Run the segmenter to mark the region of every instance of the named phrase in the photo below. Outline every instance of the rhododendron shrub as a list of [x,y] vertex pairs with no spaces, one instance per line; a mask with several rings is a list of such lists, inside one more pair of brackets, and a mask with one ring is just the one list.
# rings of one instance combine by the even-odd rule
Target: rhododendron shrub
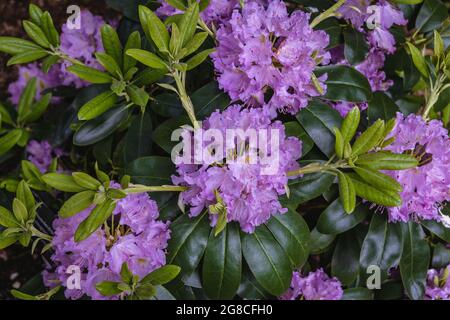
[[196,299],[341,300],[351,299],[450,300],[450,139],[450,53],[448,37],[448,6],[439,0],[410,1],[382,0],[295,1],[265,0],[155,1],[143,6],[141,1],[104,1],[119,12],[112,20],[81,10],[79,28],[73,28],[71,21],[56,26],[51,12],[30,3],[29,16],[23,23],[25,38],[0,37],[0,51],[10,56],[6,67],[18,69],[18,79],[8,85],[8,98],[0,103],[0,251],[12,245],[42,256],[46,263],[37,276],[43,285],[30,291],[28,285],[10,291],[18,299],[88,299],[103,300]]

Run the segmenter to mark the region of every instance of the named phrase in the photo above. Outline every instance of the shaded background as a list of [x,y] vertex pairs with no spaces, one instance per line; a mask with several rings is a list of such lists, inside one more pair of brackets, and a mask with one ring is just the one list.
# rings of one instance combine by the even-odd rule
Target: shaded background
[[[22,20],[28,19],[28,4],[33,3],[50,12],[59,31],[61,26],[66,21],[68,17],[66,10],[69,5],[78,5],[83,9],[89,9],[93,14],[100,15],[106,20],[114,17],[118,17],[118,13],[109,8],[103,0],[34,0],[30,1],[20,0],[0,0],[0,36],[26,37],[22,27]],[[11,298],[9,291],[13,288],[19,288],[34,277],[35,282],[39,277],[35,277],[44,268],[44,263],[39,254],[31,255],[29,248],[24,248],[16,244],[4,250],[0,250],[0,300]],[[17,80],[18,70],[18,66],[10,67],[6,67],[6,63],[9,58],[6,54],[0,53],[0,101],[8,100],[8,84]]]

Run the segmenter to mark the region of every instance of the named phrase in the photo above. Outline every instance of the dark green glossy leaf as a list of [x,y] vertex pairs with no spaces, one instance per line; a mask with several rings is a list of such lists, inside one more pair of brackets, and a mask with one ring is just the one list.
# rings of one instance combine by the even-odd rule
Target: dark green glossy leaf
[[135,116],[134,117],[131,123],[128,131],[126,135],[124,149],[124,154],[125,162],[128,163],[138,158],[150,155],[152,148],[152,142],[151,138],[152,132],[152,120],[149,113],[145,112],[146,113],[141,113]]
[[342,123],[342,119],[337,111],[325,104],[317,101],[312,101],[309,105],[298,113],[296,117],[299,122],[321,151],[329,157],[334,154],[335,148],[335,137],[333,132],[333,128],[340,128]]
[[325,251],[333,242],[336,237],[336,235],[330,234],[323,234],[318,231],[315,227],[311,232],[311,241],[310,239],[311,246],[310,250],[311,254],[319,254]]
[[344,289],[344,294],[341,300],[373,300],[373,292],[368,289],[364,287],[359,287],[355,288]]
[[288,204],[293,207],[310,200],[320,196],[323,193],[329,189],[335,179],[334,175],[326,173],[315,173],[311,174],[307,174],[300,178],[294,180],[290,180],[288,185],[290,193],[288,199],[285,195],[282,199],[282,202]]
[[206,295],[212,299],[232,299],[238,290],[241,279],[242,260],[241,253],[241,244],[238,224],[233,223],[229,223],[221,233],[215,236],[212,229],[204,256],[202,282]]
[[242,234],[242,248],[245,259],[252,273],[259,284],[271,294],[277,296],[285,292],[289,286],[292,275],[291,265],[288,257],[265,225],[257,227],[254,233],[250,234]]
[[368,116],[371,123],[377,120],[377,119],[381,119],[386,121],[392,118],[394,118],[399,109],[395,102],[383,92],[375,92],[371,101],[369,101]]
[[424,299],[425,285],[428,267],[430,259],[430,250],[427,242],[424,238],[424,233],[421,226],[413,221],[411,221],[402,225],[404,242],[402,256],[400,262],[400,271],[403,284],[407,294],[411,300],[416,300]]
[[359,272],[359,256],[361,247],[359,242],[357,238],[352,231],[343,234],[339,236],[336,246],[333,253],[331,265],[331,274],[339,279],[343,285],[349,286],[355,281],[358,276]]
[[357,203],[355,209],[352,214],[347,214],[344,209],[341,203],[340,199],[337,199],[332,203],[323,211],[318,220],[316,227],[319,232],[323,234],[339,234],[351,229],[362,221],[366,218],[370,211],[367,205],[362,204],[361,202]]
[[189,218],[188,215],[182,215],[170,225],[171,233],[171,238],[169,241],[167,250],[168,254],[167,259],[169,264],[176,264],[182,268],[182,274],[188,275],[192,273],[199,263],[202,257],[208,241],[208,237],[211,229],[209,225],[209,220],[206,212],[194,218]]
[[170,176],[176,171],[173,164],[169,158],[157,156],[150,156],[148,157],[138,158],[129,164],[126,169],[126,174],[130,175],[133,182],[143,184],[149,186],[154,186],[171,184]]
[[123,106],[119,106],[109,110],[98,117],[85,123],[78,129],[73,138],[73,144],[80,146],[84,146],[91,145],[102,140],[111,134],[127,119],[128,115],[128,109]]
[[415,27],[424,33],[439,28],[444,21],[448,16],[448,10],[444,4],[439,0],[425,0],[419,12],[415,23]]
[[344,43],[345,45],[344,50],[344,54],[347,61],[352,65],[356,65],[364,60],[368,52],[369,47],[364,35],[362,32],[358,31],[351,27],[347,27],[349,28],[344,29]]
[[153,141],[161,147],[165,151],[170,154],[174,146],[180,143],[181,137],[179,141],[171,141],[172,133],[173,135],[174,130],[179,129],[183,126],[190,123],[187,117],[182,116],[177,118],[169,119],[164,122],[158,127],[154,131],[152,137]]
[[313,140],[312,140],[300,124],[296,121],[285,122],[284,124],[287,136],[292,136],[297,138],[302,141],[302,156],[306,155],[313,148],[314,144]]
[[164,117],[171,118],[176,118],[183,115],[185,112],[182,106],[181,102],[179,98],[176,94],[172,93],[162,93],[154,98],[154,99],[151,103],[151,109],[156,113]]
[[448,243],[450,243],[450,229],[446,228],[443,224],[434,220],[423,220],[422,219],[421,224],[432,233]]
[[306,262],[309,253],[310,237],[310,232],[308,226],[300,214],[294,211],[290,210],[286,213],[281,215],[274,215],[266,224],[266,225],[285,252],[289,258],[294,269],[295,268],[299,268]]
[[353,68],[345,66],[329,66],[327,67],[321,67],[316,69],[317,76],[320,76],[326,73],[328,77],[326,81],[327,86],[327,90],[323,98],[335,101],[363,102],[370,101],[372,97],[372,93],[370,85],[367,79],[360,73]]
[[222,110],[229,105],[230,100],[227,94],[220,90],[216,82],[210,82],[194,92],[191,96],[191,100],[195,108],[195,112],[199,119],[202,119],[208,116],[213,112],[217,110]]

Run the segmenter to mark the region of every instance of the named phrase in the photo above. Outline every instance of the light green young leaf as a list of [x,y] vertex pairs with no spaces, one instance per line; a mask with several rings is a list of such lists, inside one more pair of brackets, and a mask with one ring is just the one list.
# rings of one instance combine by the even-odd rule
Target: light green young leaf
[[24,64],[32,62],[48,56],[48,52],[42,49],[36,49],[32,50],[26,51],[16,54],[8,60],[7,65],[8,66],[10,66],[18,64]]
[[60,45],[60,38],[58,33],[54,25],[51,15],[47,11],[42,15],[41,19],[41,23],[40,25],[46,36],[46,37],[51,44],[56,47]]
[[352,147],[352,155],[360,155],[365,153],[373,149],[377,144],[383,135],[385,126],[384,121],[379,119],[356,139],[356,140]]
[[79,213],[92,205],[94,200],[95,192],[93,191],[84,191],[74,195],[67,200],[59,210],[59,215],[63,218],[68,218]]
[[167,67],[164,61],[156,55],[148,51],[139,49],[130,49],[125,53],[145,65],[156,69],[167,69]]
[[84,65],[75,64],[67,68],[68,71],[76,75],[82,79],[92,83],[95,84],[100,84],[111,83],[112,81],[112,77],[108,74],[104,72],[98,70]]
[[44,12],[36,5],[31,3],[29,6],[29,14],[31,19],[35,24],[40,25],[41,21],[41,18]]
[[353,212],[355,208],[356,204],[356,198],[355,187],[351,179],[347,177],[344,173],[340,172],[339,171],[338,176],[339,192],[342,205],[347,214],[349,214]]
[[187,69],[188,71],[193,69],[202,63],[211,53],[215,51],[215,49],[208,49],[203,51],[202,51],[197,54],[191,58],[186,62],[187,64]]
[[25,115],[30,112],[30,108],[36,94],[37,80],[35,77],[28,81],[28,82],[24,90],[23,91],[18,104],[18,121],[22,121]]
[[87,190],[77,184],[72,176],[58,173],[47,173],[41,177],[44,182],[51,187],[57,190],[65,192],[71,192],[76,193],[81,192]]
[[30,21],[25,20],[23,23],[24,30],[31,39],[40,46],[44,48],[50,48],[51,45],[44,32],[41,28],[41,27],[34,23]]
[[429,73],[427,65],[425,59],[419,49],[409,42],[406,43],[408,47],[413,60],[413,62],[415,66],[418,70],[426,79],[429,77]]
[[[130,70],[136,66],[137,61],[133,58],[130,56],[126,54],[126,51],[130,49],[140,49],[141,47],[141,36],[139,32],[140,31],[133,31],[128,38],[127,42],[124,49],[123,62],[124,65],[123,68],[124,73],[127,74]],[[127,77],[127,75],[125,75],[126,80],[127,78],[131,79],[131,77]]]
[[345,142],[350,142],[353,137],[355,134],[360,122],[360,111],[359,109],[356,105],[355,107],[350,110],[350,111],[344,119],[341,127],[341,131],[343,138]]
[[139,8],[139,15],[141,24],[145,34],[146,34],[147,38],[152,39],[155,44],[161,52],[168,52],[169,48],[169,34],[163,22],[148,8],[144,6],[140,5]]
[[14,198],[12,208],[13,208],[13,212],[16,219],[18,221],[23,224],[27,221],[29,216],[28,211],[25,205],[22,201],[17,198]]
[[30,51],[34,51],[38,50],[43,51],[42,48],[30,41],[18,38],[10,37],[0,37],[0,52],[4,52],[8,54],[14,55]]
[[111,215],[116,205],[114,201],[108,199],[101,204],[97,205],[92,211],[88,217],[79,225],[75,233],[74,238],[76,242],[79,242],[86,239],[100,227]]
[[95,55],[98,61],[104,68],[107,71],[114,77],[117,77],[122,74],[121,70],[119,66],[113,57],[105,53],[99,52],[98,51]]
[[133,103],[143,108],[146,107],[150,97],[148,93],[142,88],[138,88],[137,86],[133,85],[129,85],[127,88],[127,93]]
[[112,57],[116,62],[121,69],[123,65],[123,49],[117,33],[110,25],[106,24],[101,28],[101,35],[104,48],[106,53]]
[[88,174],[81,172],[74,172],[73,171],[72,176],[74,180],[77,184],[85,189],[96,191],[98,190],[101,185],[99,181],[92,177]]
[[182,17],[179,25],[180,37],[181,46],[183,47],[191,40],[194,35],[199,17],[199,6],[195,0],[185,12]]
[[81,107],[78,113],[78,118],[81,120],[90,120],[95,118],[102,114],[115,105],[117,101],[117,97],[115,93],[111,91],[107,91],[102,93],[91,100]]
[[22,135],[22,130],[20,129],[15,129],[11,131],[1,137],[0,138],[0,156],[4,154],[14,147],[20,139]]

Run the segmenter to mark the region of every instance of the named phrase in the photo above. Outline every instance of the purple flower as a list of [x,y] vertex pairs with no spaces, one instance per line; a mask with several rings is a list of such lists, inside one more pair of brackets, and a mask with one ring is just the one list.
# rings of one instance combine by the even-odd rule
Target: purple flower
[[[81,13],[81,29],[69,29],[66,23],[62,27],[60,50],[72,58],[80,60],[88,66],[98,69],[102,69],[101,65],[95,60],[95,52],[100,52],[104,51],[102,42],[100,29],[106,23],[101,16],[96,16],[84,9]],[[80,79],[77,76],[65,70],[72,64],[66,61],[61,64],[60,69],[62,76],[62,85],[73,85],[78,88],[88,85],[88,83]]]
[[[205,10],[200,13],[201,18],[208,24],[221,24],[229,19],[234,9],[239,7],[239,0],[210,0],[208,5]],[[183,12],[171,6],[170,4],[163,0],[158,0],[161,4],[159,8],[155,12],[158,16],[163,17],[171,16],[177,14],[182,14]]]
[[[182,193],[183,202],[190,206],[190,216],[197,216],[210,205],[216,204],[217,200],[215,192],[219,193],[227,209],[227,221],[238,221],[243,231],[251,233],[259,225],[266,222],[272,215],[287,212],[281,205],[277,197],[286,193],[286,187],[288,180],[286,172],[298,168],[297,160],[301,154],[301,142],[293,137],[286,137],[283,124],[278,121],[272,123],[270,117],[263,114],[262,109],[243,109],[238,105],[228,107],[224,112],[215,111],[203,124],[203,130],[213,129],[219,131],[225,142],[231,129],[240,129],[247,133],[249,129],[254,129],[267,134],[268,146],[264,152],[263,139],[258,139],[258,151],[260,156],[264,154],[274,156],[273,161],[264,161],[264,156],[258,159],[250,156],[243,161],[236,161],[236,154],[242,155],[242,148],[249,144],[247,138],[236,138],[232,147],[226,144],[222,153],[223,157],[229,157],[225,164],[217,165],[213,163],[204,162],[200,165],[182,163],[177,165],[178,176],[172,176],[173,182],[178,185],[189,186],[188,190]],[[211,215],[212,225],[216,222],[216,215]],[[255,151],[252,147],[244,149]],[[267,169],[274,169],[269,174]],[[249,159],[255,159],[252,164]],[[278,149],[274,143],[278,143]],[[278,132],[278,137],[274,134]]]
[[386,149],[396,153],[410,153],[419,158],[419,167],[400,171],[392,171],[386,172],[397,180],[403,187],[401,195],[403,204],[399,207],[388,207],[389,221],[406,221],[415,218],[427,220],[433,219],[440,222],[441,218],[439,208],[440,204],[450,200],[450,140],[448,136],[448,132],[443,126],[441,121],[433,120],[426,122],[420,116],[412,114],[406,117],[397,112],[397,123],[390,136],[395,137],[395,142],[390,145]]
[[343,297],[343,292],[340,281],[336,277],[331,278],[321,269],[309,273],[308,276],[303,276],[298,272],[294,272],[290,287],[286,293],[278,298],[282,300],[294,300],[298,299],[313,300],[339,300]]
[[19,72],[18,79],[14,82],[9,85],[8,90],[9,96],[10,94],[10,99],[13,104],[17,105],[24,89],[28,82],[30,80],[34,77],[37,78],[37,87],[35,99],[41,99],[41,92],[46,89],[60,85],[61,81],[60,75],[56,67],[54,67],[46,74],[42,71],[37,63],[33,63],[26,65],[18,67]]
[[363,30],[363,27],[368,16],[367,12],[367,8],[368,8],[370,4],[370,0],[348,0],[338,9],[338,13],[340,13],[344,19],[350,21],[353,26],[357,29],[361,31]]
[[107,297],[103,296],[96,290],[95,285],[102,281],[120,281],[120,272],[123,262],[127,264],[132,273],[141,277],[166,264],[165,251],[170,235],[168,224],[157,220],[159,215],[156,203],[146,193],[129,195],[118,203],[113,215],[118,217],[119,223],[114,224],[114,230],[105,230],[101,227],[86,239],[78,243],[74,241],[74,235],[79,224],[91,213],[92,207],[70,218],[64,219],[60,218],[56,219],[53,225],[55,233],[52,243],[55,252],[52,256],[52,260],[57,266],[53,273],[45,272],[45,283],[50,286],[60,284],[66,287],[69,275],[67,271],[70,266],[80,267],[81,273],[81,289],[70,289],[66,288],[65,293],[66,297],[72,299],[80,299],[84,294],[94,299],[117,299],[118,296]]
[[427,277],[425,296],[425,300],[450,300],[450,281],[449,277],[450,269],[450,265],[445,268],[441,269],[440,271],[433,269],[428,270]]
[[[328,64],[330,56],[325,50],[329,42],[328,35],[322,31],[314,31],[309,25],[310,14],[300,11],[295,11],[289,15],[285,3],[277,0],[270,2],[267,8],[256,2],[246,2],[241,12],[235,9],[230,20],[217,30],[218,48],[212,55],[220,87],[226,91],[234,101],[241,100],[246,104],[261,105],[266,107],[271,115],[275,117],[277,109],[287,111],[294,114],[307,105],[309,98],[321,95],[311,80],[314,70],[318,64]],[[326,90],[324,82],[327,76],[322,76],[319,80],[321,88]]]
[[53,149],[49,142],[44,140],[44,141],[39,142],[35,140],[31,140],[28,144],[26,148],[28,155],[28,160],[34,164],[42,173],[46,173],[50,166],[54,157],[58,157],[62,155],[62,150],[58,148]]

